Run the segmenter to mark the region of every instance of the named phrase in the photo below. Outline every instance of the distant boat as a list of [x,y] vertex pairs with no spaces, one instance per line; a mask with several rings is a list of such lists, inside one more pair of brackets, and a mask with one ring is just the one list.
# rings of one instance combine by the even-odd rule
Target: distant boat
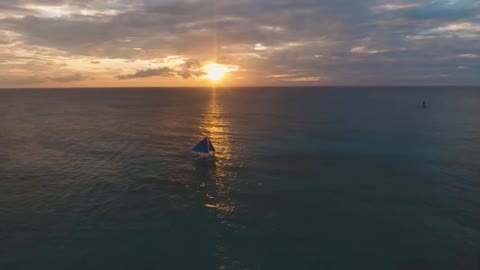
[[213,157],[215,153],[215,149],[211,141],[208,137],[206,137],[198,143],[191,151],[202,156]]

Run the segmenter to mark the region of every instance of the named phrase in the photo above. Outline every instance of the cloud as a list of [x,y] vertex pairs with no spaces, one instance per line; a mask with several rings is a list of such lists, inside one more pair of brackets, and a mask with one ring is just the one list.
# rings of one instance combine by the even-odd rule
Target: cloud
[[34,11],[30,9],[10,4],[6,3],[0,3],[0,14],[2,14],[6,17],[8,14],[6,13],[13,13],[17,15],[20,14],[29,14],[33,15],[34,13]]
[[318,77],[304,77],[286,78],[282,78],[281,81],[290,82],[306,82],[304,83],[311,82],[319,82],[324,80],[324,78],[320,77],[316,76]]
[[417,9],[413,9],[406,12],[405,15],[410,18],[415,19],[433,19],[448,20],[452,20],[471,17],[475,16],[477,13],[475,6],[477,2],[476,0],[457,0],[453,1],[449,0],[434,0],[429,4]]
[[388,52],[388,50],[387,50],[369,49],[363,46],[359,46],[361,47],[355,47],[351,49],[351,52],[355,54],[375,54]]
[[64,76],[56,77],[51,77],[47,79],[50,81],[61,83],[68,83],[72,82],[83,81],[92,79],[91,77],[78,73],[74,74]]
[[421,3],[392,3],[388,4],[385,4],[377,6],[373,6],[372,9],[375,12],[387,12],[403,10],[414,9],[419,8],[425,6]]
[[425,30],[420,32],[416,35],[410,36],[407,38],[420,40],[423,39],[447,38],[466,39],[471,39],[475,40],[480,38],[480,23],[464,22],[456,22],[445,25]]
[[204,75],[205,75],[205,71],[204,71],[202,66],[198,60],[194,59],[190,59],[183,65],[182,70],[177,72],[177,75],[181,76],[184,79],[194,78],[198,78]]
[[13,77],[0,76],[0,84],[7,85],[29,85],[36,84],[45,83],[47,80],[39,78],[35,76],[19,77],[11,78]]
[[166,67],[160,67],[162,68],[150,69],[140,70],[132,74],[122,75],[117,76],[117,78],[123,80],[127,80],[139,78],[155,77],[160,76],[165,77],[169,77],[174,76],[174,74],[170,68]]
[[199,78],[206,74],[202,65],[199,60],[193,59],[187,59],[184,63],[167,67],[151,68],[137,71],[131,74],[121,75],[117,76],[118,79],[125,80],[142,78],[153,77],[180,77],[184,79]]
[[74,82],[89,80],[93,79],[92,77],[77,73],[78,74],[73,74],[61,76],[53,77],[42,77],[35,75],[33,76],[29,75],[25,76],[7,77],[3,77],[5,76],[0,77],[0,84],[9,85],[27,85],[42,84],[51,82],[60,83],[64,84]]
[[[135,79],[134,83],[150,77],[166,78],[177,83],[200,83],[205,74],[202,64],[218,62],[238,67],[238,71],[225,82],[243,84],[300,84],[304,83],[331,84],[409,84],[435,82],[432,78],[441,74],[450,74],[441,81],[472,84],[479,83],[478,73],[480,68],[473,55],[479,55],[480,19],[477,14],[478,0],[448,0],[367,0],[363,1],[345,0],[263,0],[259,1],[169,0],[84,0],[1,0],[0,9],[0,75],[36,83],[62,83],[67,85],[71,82],[94,79],[97,84],[115,83],[126,84],[124,80]],[[50,74],[66,74],[54,78]],[[0,85],[6,85],[6,77]],[[458,69],[459,65],[469,69]]]
[[475,59],[480,58],[480,55],[478,54],[461,54],[457,56],[461,58]]

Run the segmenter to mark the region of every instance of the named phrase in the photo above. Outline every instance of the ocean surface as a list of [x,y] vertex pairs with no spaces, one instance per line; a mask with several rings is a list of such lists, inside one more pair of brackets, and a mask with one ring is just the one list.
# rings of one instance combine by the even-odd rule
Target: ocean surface
[[[480,88],[431,87],[427,88],[358,87],[338,88],[147,89],[0,90],[0,269],[64,270],[151,269],[260,269],[476,270],[480,269]],[[196,160],[189,150],[206,135],[210,137],[217,151],[216,161]],[[421,109],[421,100],[427,100],[427,109]]]

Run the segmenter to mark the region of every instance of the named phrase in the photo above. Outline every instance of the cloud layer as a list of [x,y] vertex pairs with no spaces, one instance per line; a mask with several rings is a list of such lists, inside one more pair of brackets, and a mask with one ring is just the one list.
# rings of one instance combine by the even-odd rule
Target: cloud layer
[[224,84],[237,85],[437,85],[443,84],[470,85],[480,84],[480,15],[480,4],[474,0],[422,0],[418,1],[398,0],[367,0],[363,1],[345,0],[290,0],[276,1],[227,0],[223,1],[205,0],[131,0],[2,0],[0,6],[0,87],[14,87],[19,85],[46,86],[112,86],[124,84],[126,80],[142,86],[206,85],[203,67],[212,62],[235,66],[236,72]]

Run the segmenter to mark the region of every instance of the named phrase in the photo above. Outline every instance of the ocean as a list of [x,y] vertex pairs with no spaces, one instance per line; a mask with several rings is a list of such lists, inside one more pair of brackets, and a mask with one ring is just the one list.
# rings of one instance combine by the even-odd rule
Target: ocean
[[[455,269],[480,270],[480,87],[352,87],[272,88],[169,89],[44,89],[0,90],[0,269],[54,270],[59,269],[323,269],[440,270]],[[215,161],[196,159],[189,150],[205,136],[210,137],[217,151]],[[426,110],[420,105],[424,99],[427,103]]]

